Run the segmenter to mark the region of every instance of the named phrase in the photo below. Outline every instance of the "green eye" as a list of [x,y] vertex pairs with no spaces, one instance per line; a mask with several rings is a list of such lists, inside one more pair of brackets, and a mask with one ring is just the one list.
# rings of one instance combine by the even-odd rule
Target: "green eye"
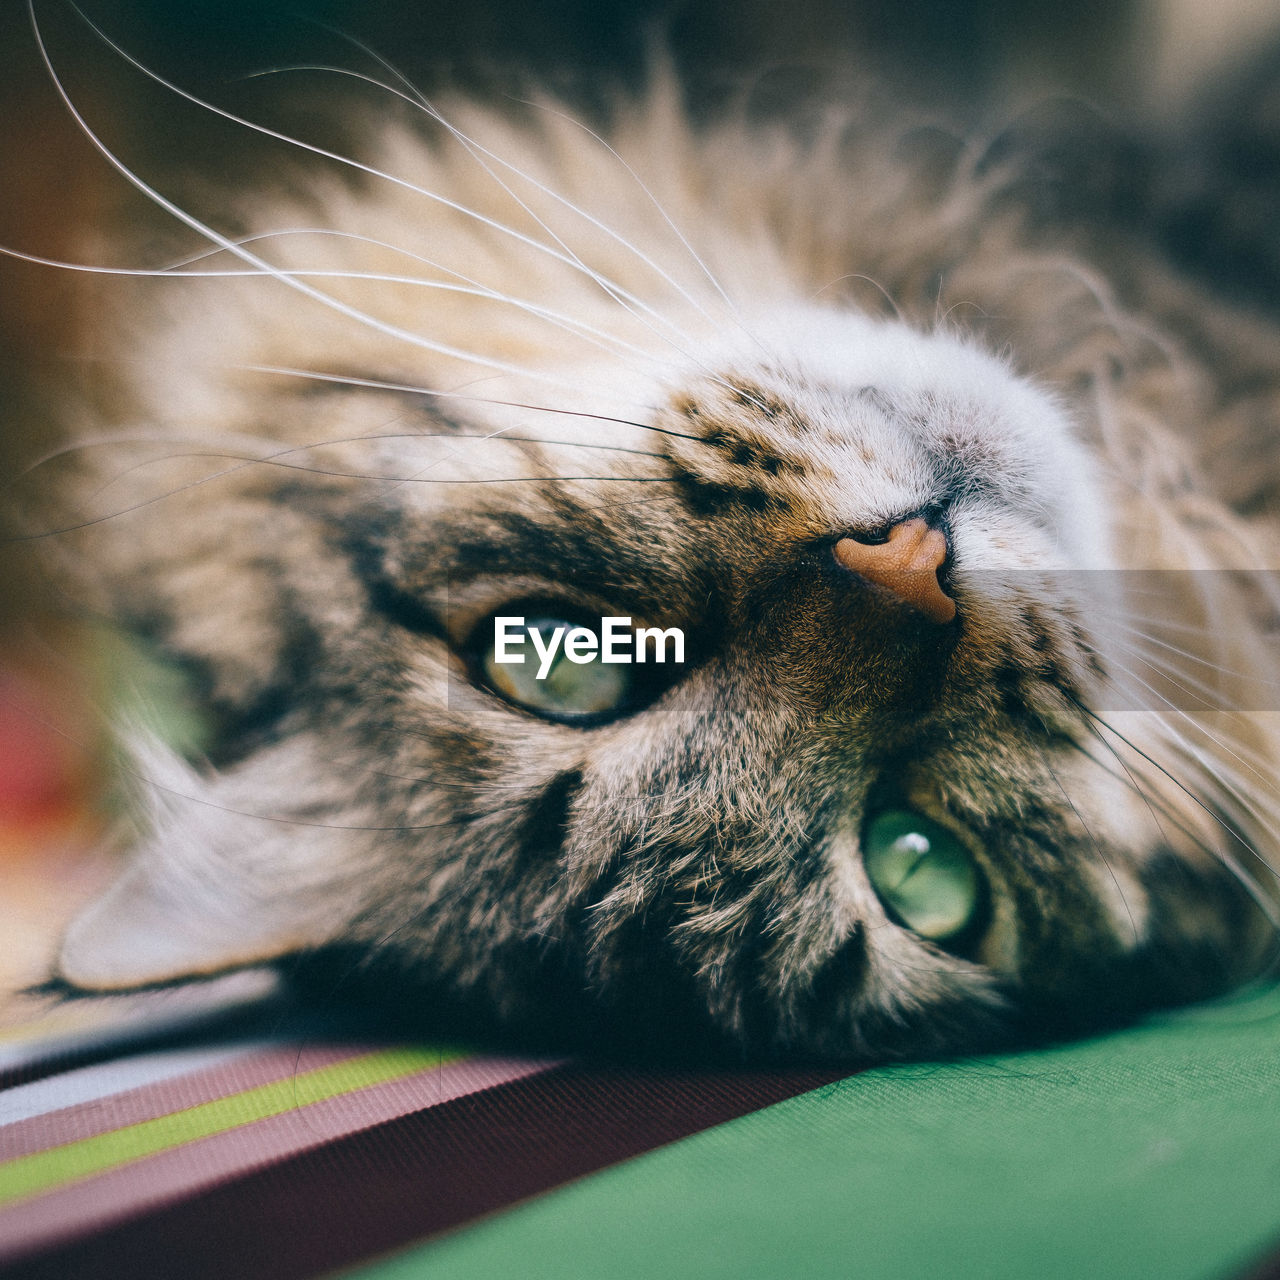
[[[482,651],[481,666],[485,681],[504,698],[531,711],[552,719],[583,720],[607,716],[621,709],[629,699],[633,682],[630,665],[601,662],[599,647],[586,644],[584,632],[594,633],[592,629],[562,618],[536,617],[521,621],[522,627],[510,627],[507,642],[502,646],[503,656],[520,660],[499,661],[499,639],[492,626]],[[541,652],[534,639],[534,632],[541,639]]]
[[908,810],[890,810],[881,813],[868,824],[863,843],[864,866],[871,884],[886,907],[902,924],[926,939],[941,941],[957,936],[975,919],[981,898],[981,882],[971,854],[951,831],[924,815]]

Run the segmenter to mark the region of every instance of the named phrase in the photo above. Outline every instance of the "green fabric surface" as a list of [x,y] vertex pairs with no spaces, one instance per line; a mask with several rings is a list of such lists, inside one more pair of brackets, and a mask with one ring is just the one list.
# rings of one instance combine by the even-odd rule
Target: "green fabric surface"
[[1272,990],[1158,1019],[1120,1034],[1041,1052],[875,1070],[786,1102],[624,1163],[452,1234],[350,1273],[363,1280],[624,1277],[854,1277],[1113,1278],[1127,1280],[1225,1277],[1280,1241],[1280,991]]

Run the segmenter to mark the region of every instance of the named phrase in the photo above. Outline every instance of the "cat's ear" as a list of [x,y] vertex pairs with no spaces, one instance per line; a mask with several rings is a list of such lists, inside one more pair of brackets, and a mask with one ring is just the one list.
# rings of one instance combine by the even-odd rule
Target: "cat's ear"
[[289,954],[321,943],[310,929],[278,919],[267,903],[253,904],[258,908],[239,912],[219,902],[216,890],[204,889],[195,895],[181,893],[149,864],[132,866],[98,899],[75,919],[65,935],[57,964],[57,978],[78,989],[99,992],[130,990],[174,981],[214,976],[231,970],[265,964]]
[[220,973],[265,963],[328,943],[351,911],[340,868],[346,858],[338,831],[271,813],[271,797],[247,781],[256,773],[252,760],[233,775],[205,779],[176,758],[150,751],[140,769],[153,785],[149,833],[134,849],[122,874],[73,921],[65,936],[56,965],[56,978],[84,991],[115,992]]

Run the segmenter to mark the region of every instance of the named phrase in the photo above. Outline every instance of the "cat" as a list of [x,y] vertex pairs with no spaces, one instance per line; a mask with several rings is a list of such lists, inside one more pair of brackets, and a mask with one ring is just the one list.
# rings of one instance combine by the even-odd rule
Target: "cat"
[[[1078,210],[1024,149],[980,145],[860,104],[791,122],[727,110],[694,120],[662,70],[595,131],[557,100],[430,102],[380,64],[380,110],[359,115],[357,154],[275,138],[301,164],[266,185],[174,203],[99,141],[119,172],[193,235],[180,254],[146,249],[96,278],[98,374],[62,406],[79,442],[50,491],[48,567],[86,611],[142,633],[193,677],[216,731],[206,753],[188,759],[156,739],[128,733],[138,808],[120,878],[69,927],[53,983],[77,994],[133,990],[266,964],[430,1019],[457,1006],[488,1025],[577,1042],[863,1062],[966,1052],[1096,1027],[1223,991],[1267,970],[1275,955],[1276,653],[1274,418],[1280,361],[1275,325],[1173,267],[1138,228]],[[545,677],[497,662],[496,635],[510,618],[545,640],[620,619],[682,636],[683,662],[558,661]]]

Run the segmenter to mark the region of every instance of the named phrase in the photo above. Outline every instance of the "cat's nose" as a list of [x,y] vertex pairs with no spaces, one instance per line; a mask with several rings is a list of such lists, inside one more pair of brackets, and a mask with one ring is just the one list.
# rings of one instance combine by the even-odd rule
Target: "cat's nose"
[[946,560],[949,549],[946,534],[920,517],[913,517],[891,526],[882,540],[868,542],[845,536],[834,544],[834,557],[844,567],[888,590],[938,624],[949,623],[956,615],[956,603],[943,589],[938,574]]

